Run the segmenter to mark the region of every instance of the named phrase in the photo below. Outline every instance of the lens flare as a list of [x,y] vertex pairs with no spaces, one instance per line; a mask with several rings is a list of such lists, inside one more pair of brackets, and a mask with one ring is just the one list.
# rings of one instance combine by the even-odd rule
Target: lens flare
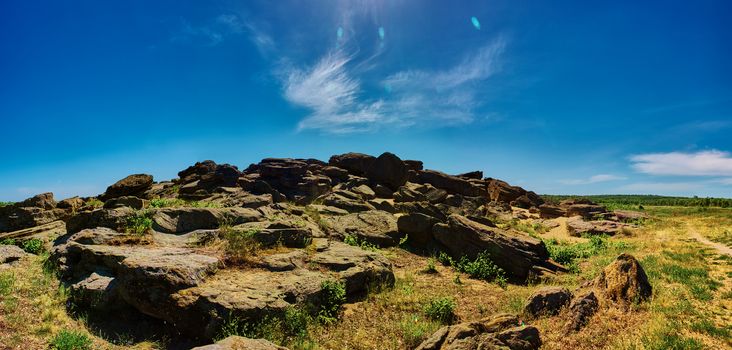
[[481,26],[479,21],[475,16],[471,17],[471,21],[474,27],[479,30],[481,29]]
[[379,27],[378,32],[379,37],[382,41],[383,39],[384,41],[385,31],[383,27]]
[[338,27],[337,32],[337,38],[340,39],[343,37],[343,29],[342,27]]

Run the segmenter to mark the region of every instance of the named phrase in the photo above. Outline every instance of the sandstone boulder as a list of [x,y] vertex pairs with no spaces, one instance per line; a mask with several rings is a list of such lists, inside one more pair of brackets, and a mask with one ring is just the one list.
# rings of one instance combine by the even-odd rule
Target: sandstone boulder
[[543,204],[538,207],[539,211],[540,217],[544,219],[551,219],[561,217],[566,215],[566,213],[561,207],[553,205],[547,204]]
[[601,220],[585,221],[579,216],[575,216],[567,219],[567,228],[570,235],[578,237],[583,234],[598,235],[615,235],[621,233],[626,229],[632,227],[630,225],[618,222],[606,220]]
[[44,210],[50,210],[56,208],[57,203],[54,199],[53,193],[48,192],[36,195],[21,202],[14,204],[15,207],[35,207],[40,208]]
[[153,223],[152,228],[156,231],[166,233],[183,233],[201,229],[212,229],[217,228],[223,224],[234,225],[260,220],[263,216],[261,212],[248,208],[165,208],[152,211],[152,219]]
[[179,178],[178,183],[180,185],[179,194],[181,198],[196,200],[206,198],[218,187],[232,187],[237,186],[237,181],[241,175],[241,173],[236,166],[225,164],[218,164],[207,159],[206,161],[197,163],[178,173]]
[[432,227],[436,224],[440,222],[437,218],[420,213],[411,213],[397,217],[397,223],[398,231],[408,236],[408,243],[415,247],[429,247],[434,241],[432,234]]
[[276,345],[264,339],[252,339],[239,336],[230,336],[213,344],[204,346],[196,347],[190,350],[288,350],[287,348]]
[[28,255],[22,249],[17,246],[13,245],[0,245],[0,267],[5,267],[14,265],[18,262],[24,257]]
[[570,318],[568,321],[566,326],[569,331],[578,331],[588,323],[591,317],[595,314],[599,307],[599,302],[593,291],[577,297],[570,302],[569,310]]
[[604,268],[600,275],[594,280],[594,284],[601,292],[605,298],[624,305],[628,305],[632,303],[645,301],[651,297],[652,293],[652,287],[644,270],[638,261],[631,255],[623,253],[616,258],[616,260]]
[[151,175],[143,174],[134,174],[126,177],[109,186],[105,192],[100,198],[105,201],[114,198],[125,196],[137,196],[139,197],[144,196],[144,192],[150,189],[153,183],[153,178]]
[[345,190],[339,190],[328,194],[319,198],[320,202],[324,205],[339,208],[351,212],[358,212],[376,209],[371,205],[365,202],[358,194]]
[[463,256],[474,259],[482,252],[488,252],[491,260],[498,266],[505,270],[513,279],[525,281],[532,273],[547,270],[558,270],[562,268],[549,260],[549,255],[544,243],[540,240],[520,233],[481,224],[459,215],[451,215],[445,224],[436,224],[433,228],[433,234],[437,241],[447,248],[448,253],[458,259]]
[[368,171],[372,163],[377,159],[374,157],[369,155],[358,153],[345,153],[347,154],[335,155],[330,158],[328,162],[329,165],[345,169],[350,173],[359,176],[363,176]]
[[147,206],[148,201],[134,196],[123,196],[107,200],[103,207],[106,209],[111,209],[123,207],[129,207],[138,210],[143,208]]
[[396,190],[407,182],[408,168],[400,158],[393,154],[388,152],[385,152],[371,162],[365,173],[365,177],[369,178],[371,181],[385,185],[393,190]]
[[430,184],[435,187],[443,189],[452,194],[458,194],[466,196],[487,196],[487,190],[484,184],[480,181],[474,183],[469,180],[454,176],[448,175],[439,171],[429,170],[422,170],[417,172],[417,176],[415,182],[423,184]]
[[100,209],[89,212],[82,212],[72,217],[67,221],[66,225],[68,233],[75,233],[84,229],[100,227],[105,227],[120,231],[124,231],[128,218],[135,214],[134,208],[122,207],[121,208],[111,209]]
[[62,200],[57,203],[57,207],[59,208],[66,209],[73,211],[75,211],[81,208],[84,204],[84,200],[77,196],[73,197]]
[[376,210],[370,210],[346,215],[334,216],[326,216],[322,218],[325,222],[328,229],[328,234],[344,237],[347,235],[354,236],[359,239],[382,247],[393,246],[398,244],[400,236],[397,225],[397,220],[395,216],[388,212]]
[[521,326],[519,319],[515,316],[504,314],[500,314],[495,316],[472,322],[468,322],[441,328],[416,348],[418,350],[468,350],[491,349],[515,349],[530,350],[537,349],[542,345],[538,329],[532,326]]
[[572,294],[568,289],[561,287],[544,287],[534,292],[529,298],[524,308],[524,314],[534,318],[549,315],[555,315],[570,302],[572,298]]

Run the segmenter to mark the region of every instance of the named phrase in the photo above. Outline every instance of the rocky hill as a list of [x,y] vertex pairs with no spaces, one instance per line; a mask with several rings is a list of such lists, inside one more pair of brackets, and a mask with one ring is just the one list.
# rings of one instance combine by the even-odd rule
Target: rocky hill
[[[0,209],[0,240],[12,239],[16,243],[34,239],[47,243],[51,262],[62,282],[70,288],[74,306],[90,312],[125,312],[160,321],[173,335],[204,343],[214,340],[234,319],[246,325],[271,317],[281,317],[294,307],[325,318],[336,318],[341,304],[360,300],[371,290],[393,286],[395,278],[392,261],[373,247],[400,247],[425,256],[438,254],[449,261],[476,261],[487,257],[498,277],[518,285],[568,271],[565,267],[552,260],[543,240],[497,223],[526,219],[540,225],[556,217],[571,217],[566,223],[571,233],[616,234],[631,226],[638,214],[630,212],[611,212],[591,202],[569,200],[551,205],[534,193],[497,179],[484,178],[481,171],[455,175],[424,169],[421,161],[404,160],[388,152],[377,157],[356,153],[334,155],[328,160],[267,158],[242,170],[233,165],[204,161],[180,171],[176,180],[157,182],[148,174],[135,174],[118,181],[97,197],[65,199],[57,203],[49,192]],[[575,300],[570,291],[543,291],[531,300],[528,314],[538,314],[572,303],[575,328],[581,327],[596,308],[597,294],[621,301],[648,297],[650,288],[640,267],[632,257],[623,257],[618,263],[625,267],[612,269]],[[420,345],[419,349],[536,348],[541,344],[539,331],[511,315],[495,315],[483,320],[444,327]],[[277,349],[276,345],[260,340],[232,337],[205,349]],[[8,247],[1,263],[12,262]]]

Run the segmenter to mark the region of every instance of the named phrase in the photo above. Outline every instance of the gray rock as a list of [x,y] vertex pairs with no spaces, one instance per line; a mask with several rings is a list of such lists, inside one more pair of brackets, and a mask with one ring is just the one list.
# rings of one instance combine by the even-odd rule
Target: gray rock
[[543,287],[532,294],[528,299],[524,309],[524,314],[530,317],[537,318],[535,317],[555,315],[559,313],[561,309],[565,307],[569,303],[572,298],[572,294],[568,289],[561,287]]
[[128,176],[112,185],[108,187],[104,194],[99,198],[105,201],[114,198],[125,196],[144,196],[144,193],[152,187],[153,182],[153,178],[151,175],[143,174],[134,174]]
[[287,348],[276,345],[264,339],[251,339],[238,336],[230,336],[213,344],[194,348],[190,350],[288,350]]
[[395,216],[388,212],[376,210],[370,210],[346,215],[336,216],[328,216],[321,218],[326,222],[329,234],[343,237],[347,235],[355,236],[357,238],[379,246],[393,246],[398,244],[400,236],[397,225],[397,220]]

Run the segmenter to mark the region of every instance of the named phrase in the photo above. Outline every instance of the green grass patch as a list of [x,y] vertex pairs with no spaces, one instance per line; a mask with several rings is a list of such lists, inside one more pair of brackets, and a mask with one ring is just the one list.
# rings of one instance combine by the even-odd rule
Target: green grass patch
[[454,312],[457,305],[454,299],[449,297],[441,297],[430,300],[425,306],[423,310],[424,314],[428,319],[439,322],[443,324],[450,324],[455,320],[456,316]]
[[457,261],[444,252],[439,252],[437,259],[444,265],[451,266],[460,272],[468,274],[471,278],[483,280],[490,282],[495,282],[499,285],[505,288],[507,283],[507,279],[505,271],[493,263],[488,252],[484,251],[479,254],[474,260],[470,260],[467,256],[463,256]]
[[92,342],[86,334],[76,331],[72,331],[62,330],[51,340],[50,345],[51,349],[60,350],[89,350],[92,346]]
[[131,233],[141,235],[148,233],[152,229],[153,221],[151,217],[152,214],[148,211],[138,211],[134,215],[127,218],[125,230],[127,233]]

